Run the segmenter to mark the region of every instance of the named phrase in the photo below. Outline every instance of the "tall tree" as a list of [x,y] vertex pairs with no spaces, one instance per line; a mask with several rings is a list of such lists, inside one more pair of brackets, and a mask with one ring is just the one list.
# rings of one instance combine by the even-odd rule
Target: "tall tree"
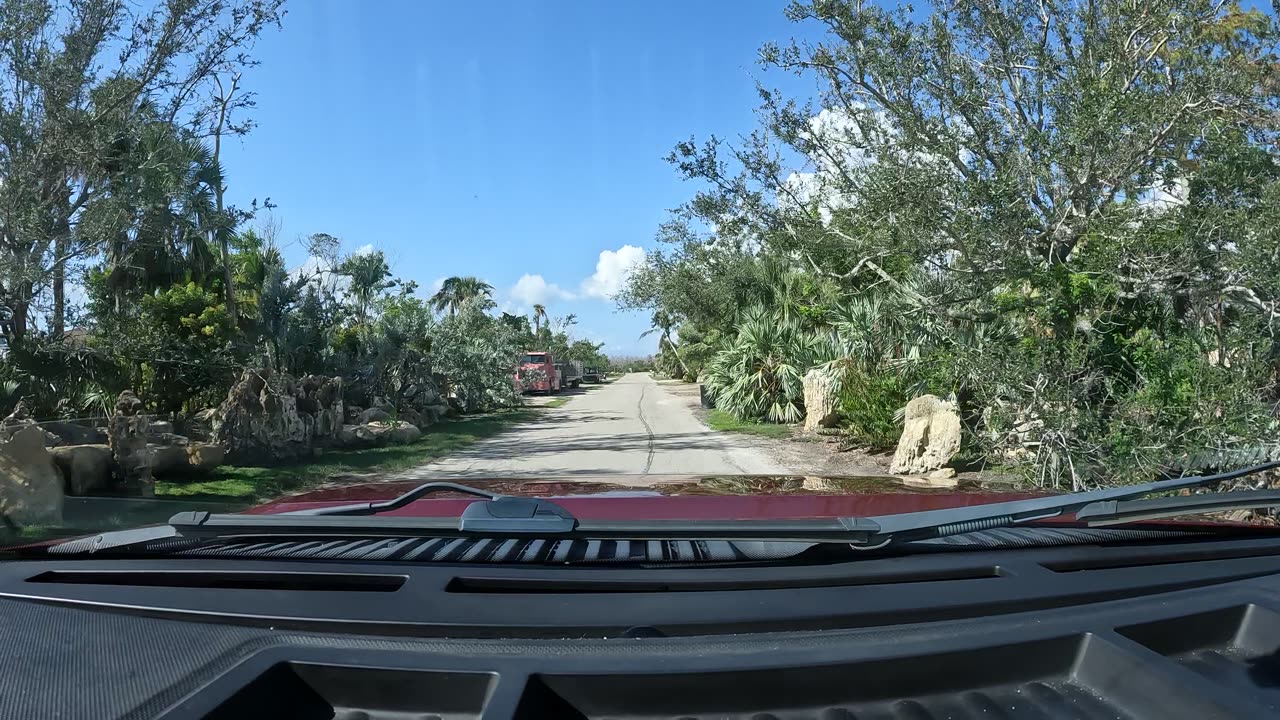
[[25,335],[31,324],[31,308],[47,291],[52,297],[50,328],[60,334],[64,322],[66,269],[78,259],[95,254],[111,236],[81,231],[81,213],[105,195],[119,169],[117,163],[139,139],[139,126],[157,119],[178,126],[188,126],[201,103],[195,93],[216,69],[240,63],[262,29],[279,21],[281,0],[164,0],[144,8],[117,0],[32,0],[0,3],[0,172],[6,180],[0,188],[0,304],[10,307],[15,335]]
[[[933,362],[927,381],[955,393],[983,429],[974,437],[1025,437],[1018,424],[1035,419],[1034,457],[1044,477],[1063,467],[1077,484],[1090,471],[1170,472],[1169,459],[1192,448],[1255,442],[1270,424],[1266,410],[1280,395],[1280,355],[1271,339],[1280,328],[1280,244],[1274,224],[1280,189],[1276,108],[1280,106],[1280,39],[1274,15],[1215,0],[961,0],[895,10],[859,0],[796,0],[785,13],[816,31],[814,40],[763,46],[763,65],[814,80],[818,95],[806,102],[762,87],[761,127],[738,142],[679,142],[670,158],[683,176],[705,184],[660,232],[672,249],[651,254],[621,300],[671,316],[655,319],[664,349],[675,347],[666,329],[692,321],[703,331],[733,323],[741,336],[743,299],[764,288],[763,304],[816,327],[842,322],[829,299],[889,299],[895,326],[926,329],[930,343],[846,341],[845,347],[891,348],[886,368]],[[762,258],[779,262],[784,272],[773,280],[755,272]],[[797,271],[820,277],[837,291],[793,281]],[[879,312],[859,333],[884,332]]]

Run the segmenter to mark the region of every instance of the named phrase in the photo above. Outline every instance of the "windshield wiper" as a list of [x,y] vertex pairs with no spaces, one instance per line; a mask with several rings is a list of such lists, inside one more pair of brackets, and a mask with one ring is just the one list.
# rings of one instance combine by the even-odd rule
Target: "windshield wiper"
[[1280,507],[1280,490],[1273,489],[1212,493],[1147,500],[1111,501],[1091,503],[1075,513],[1075,519],[1091,526],[1103,526],[1142,521],[1162,519],[1213,512]]
[[[1076,513],[1094,504],[1093,520],[1105,520],[1107,507],[1095,504],[1136,498],[1155,493],[1202,487],[1280,467],[1280,460],[1214,475],[1186,477],[1128,486],[1014,501],[881,516],[798,520],[577,520],[565,509],[546,499],[504,496],[450,483],[429,483],[386,503],[370,503],[309,511],[301,514],[228,515],[199,512],[175,514],[169,524],[184,536],[224,536],[230,534],[280,534],[327,533],[362,534],[411,533],[455,537],[537,537],[563,539],[715,539],[846,543],[862,549],[1009,526]],[[406,504],[423,495],[441,490],[454,490],[489,498],[469,504],[460,517],[428,518],[402,517],[387,518],[367,517]],[[1194,504],[1182,506],[1180,514],[1197,511]],[[1211,496],[1203,495],[1180,499],[1190,501]]]
[[470,503],[458,519],[458,529],[465,532],[504,531],[559,533],[573,530],[577,520],[562,507],[544,499],[501,495],[470,486],[449,482],[428,482],[388,501],[324,507],[290,512],[280,515],[316,517],[353,516],[373,515],[402,508],[429,494],[450,491],[486,498],[485,502]]
[[388,501],[373,503],[361,503],[337,506],[331,506],[280,513],[286,515],[325,516],[345,516],[372,515],[401,508],[431,493],[450,491],[481,497],[492,500],[502,496],[475,487],[449,482],[430,482],[419,486]]

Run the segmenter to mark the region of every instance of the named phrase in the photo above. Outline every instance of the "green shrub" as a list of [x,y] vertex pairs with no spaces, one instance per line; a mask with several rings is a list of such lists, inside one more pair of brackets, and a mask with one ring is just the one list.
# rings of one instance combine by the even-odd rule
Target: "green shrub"
[[854,444],[874,450],[890,448],[896,445],[901,429],[897,414],[913,396],[914,384],[899,373],[887,369],[879,372],[867,373],[859,371],[850,371],[842,378],[838,399],[838,407],[843,426]]
[[761,419],[781,423],[799,422],[803,417],[803,376],[811,367],[829,359],[830,346],[822,336],[806,330],[794,319],[778,317],[757,305],[744,313],[735,337],[713,356],[705,370],[706,384],[718,407],[741,419]]

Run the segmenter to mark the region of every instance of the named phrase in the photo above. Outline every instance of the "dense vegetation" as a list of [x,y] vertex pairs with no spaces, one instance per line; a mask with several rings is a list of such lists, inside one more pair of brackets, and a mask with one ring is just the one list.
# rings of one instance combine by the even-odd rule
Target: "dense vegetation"
[[21,400],[39,418],[105,415],[121,390],[134,389],[153,412],[186,415],[218,404],[244,368],[343,376],[349,402],[365,406],[378,397],[392,402],[428,383],[441,384],[455,408],[466,413],[517,403],[511,377],[521,352],[534,344],[593,364],[605,364],[599,345],[570,339],[573,316],[553,321],[540,306],[532,319],[493,312],[492,287],[472,277],[449,278],[432,298],[420,298],[415,283],[396,278],[381,251],[342,253],[340,239],[318,232],[308,240],[310,260],[299,269],[287,266],[266,201],[242,208],[224,202],[229,178],[219,160],[223,139],[251,132],[254,97],[240,83],[257,37],[282,22],[281,0],[162,0],[141,5],[110,0],[17,0],[0,6],[0,352],[0,416]]
[[758,130],[736,141],[681,141],[669,158],[682,176],[702,186],[659,230],[660,247],[633,277],[622,305],[652,311],[661,371],[706,382],[722,408],[741,418],[793,422],[803,413],[802,375],[819,364],[837,373],[844,421],[857,443],[882,447],[896,438],[895,412],[917,393],[954,395],[962,409],[970,450],[990,460],[1020,464],[1041,482],[1067,485],[1140,479],[1217,460],[1196,453],[1247,448],[1275,442],[1278,357],[1275,335],[1280,291],[1280,172],[1276,152],[1278,74],[1275,17],[1231,3],[1202,0],[1023,0],[932,3],[916,10],[891,10],[857,0],[799,0],[785,10],[791,20],[821,30],[821,42],[763,45],[759,60],[768,69],[799,75],[819,88],[815,98],[792,98],[761,85]]

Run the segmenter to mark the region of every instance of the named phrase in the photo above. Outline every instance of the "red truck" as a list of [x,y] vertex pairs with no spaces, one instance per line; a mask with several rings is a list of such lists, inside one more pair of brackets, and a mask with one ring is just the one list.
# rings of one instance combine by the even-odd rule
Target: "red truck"
[[515,380],[517,388],[523,392],[545,392],[549,394],[558,392],[561,388],[561,380],[555,363],[549,352],[528,351],[524,356],[516,372]]

